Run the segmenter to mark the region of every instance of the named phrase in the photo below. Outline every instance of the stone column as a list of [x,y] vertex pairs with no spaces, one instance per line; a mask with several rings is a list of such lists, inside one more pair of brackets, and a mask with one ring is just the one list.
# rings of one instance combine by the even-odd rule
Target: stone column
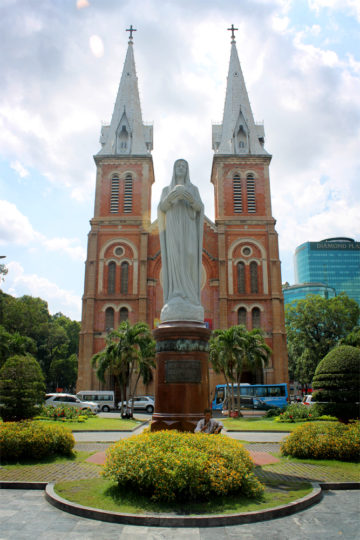
[[211,331],[207,329],[203,323],[189,322],[170,322],[163,323],[153,332],[156,343],[155,407],[151,427],[151,431],[175,429],[181,431],[193,432],[197,423],[204,415],[204,409],[209,407],[208,341],[210,337]]

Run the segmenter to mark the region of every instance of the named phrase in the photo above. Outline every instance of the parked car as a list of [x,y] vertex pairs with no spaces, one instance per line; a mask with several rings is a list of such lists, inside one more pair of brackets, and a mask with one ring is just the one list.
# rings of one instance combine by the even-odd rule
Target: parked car
[[305,405],[309,406],[314,405],[315,402],[312,399],[312,395],[310,394],[303,396],[302,404]]
[[[154,400],[152,397],[148,396],[137,396],[127,402],[125,401],[124,400],[123,405],[129,407],[127,408],[131,408],[133,402],[133,409],[136,410],[140,410],[142,409],[151,414],[152,413],[154,412]],[[121,409],[122,403],[123,402],[119,402],[118,404],[118,408]]]
[[82,401],[90,401],[99,405],[99,409],[103,412],[108,412],[112,409],[115,409],[115,400],[114,391],[85,390],[77,392],[77,397]]
[[74,407],[81,410],[90,410],[95,413],[98,413],[100,409],[99,408],[98,404],[90,401],[82,401],[74,395],[61,393],[54,394],[47,394],[46,396],[45,405],[48,406],[58,407],[59,406],[67,406]]

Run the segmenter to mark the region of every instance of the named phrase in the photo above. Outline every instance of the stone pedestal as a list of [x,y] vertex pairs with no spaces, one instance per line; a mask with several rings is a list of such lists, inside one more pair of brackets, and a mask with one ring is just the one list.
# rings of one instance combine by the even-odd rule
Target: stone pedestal
[[194,431],[197,423],[204,415],[204,409],[209,406],[208,342],[211,332],[203,323],[176,321],[161,324],[153,333],[156,343],[155,407],[151,427],[151,431],[175,429],[179,431]]

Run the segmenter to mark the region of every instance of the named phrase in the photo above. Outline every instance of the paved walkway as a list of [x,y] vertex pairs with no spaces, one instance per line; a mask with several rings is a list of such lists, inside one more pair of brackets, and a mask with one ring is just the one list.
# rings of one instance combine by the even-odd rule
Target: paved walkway
[[183,528],[147,527],[113,524],[82,518],[61,511],[46,503],[43,491],[13,490],[0,490],[0,540],[7,540],[158,540],[171,540],[175,539],[198,540],[307,540],[359,540],[360,491],[342,491],[326,492],[320,503],[302,512],[286,517],[265,522],[213,528]]

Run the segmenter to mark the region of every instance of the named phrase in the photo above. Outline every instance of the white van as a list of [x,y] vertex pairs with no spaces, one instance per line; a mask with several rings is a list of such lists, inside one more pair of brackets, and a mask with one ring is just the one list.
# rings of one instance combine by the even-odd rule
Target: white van
[[112,409],[115,409],[115,398],[114,391],[110,391],[104,390],[106,391],[94,390],[87,390],[85,391],[80,391],[76,394],[79,399],[83,401],[90,401],[94,402],[98,404],[99,408],[102,412],[108,412]]

